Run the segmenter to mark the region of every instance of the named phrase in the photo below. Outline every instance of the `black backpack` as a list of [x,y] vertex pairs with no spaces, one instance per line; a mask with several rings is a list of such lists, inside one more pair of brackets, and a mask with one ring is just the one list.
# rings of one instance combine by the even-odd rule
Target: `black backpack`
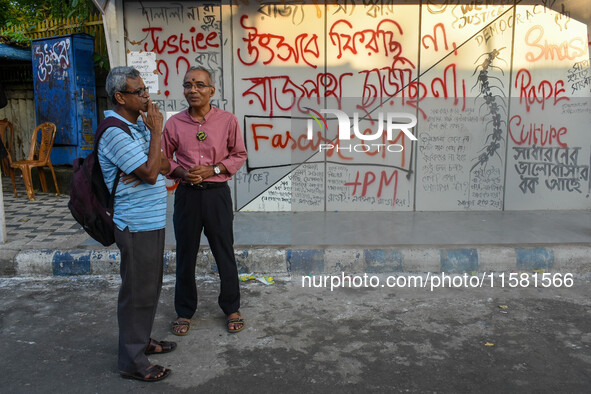
[[106,117],[99,125],[96,131],[93,151],[85,158],[78,158],[74,160],[73,165],[74,172],[70,188],[70,198],[68,206],[75,219],[91,237],[105,246],[111,246],[115,241],[114,234],[113,209],[115,192],[119,181],[119,169],[115,178],[112,193],[108,189],[104,181],[98,158],[98,143],[104,131],[110,127],[117,127],[123,130],[131,136],[131,132],[126,122],[114,117]]

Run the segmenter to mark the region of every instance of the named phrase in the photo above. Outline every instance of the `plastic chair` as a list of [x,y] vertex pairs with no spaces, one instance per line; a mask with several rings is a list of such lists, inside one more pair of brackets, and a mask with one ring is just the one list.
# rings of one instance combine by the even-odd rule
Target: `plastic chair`
[[8,154],[8,156],[2,159],[2,163],[1,163],[3,175],[10,175],[14,193],[16,198],[16,188],[14,170],[12,167],[12,156],[13,134],[13,127],[12,123],[6,119],[0,120],[0,137],[5,148]]
[[[50,155],[56,135],[56,124],[49,122],[45,122],[36,127],[33,134],[28,159],[14,162],[12,162],[12,168],[21,169],[29,201],[35,199],[31,175],[31,169],[37,166],[43,192],[48,192],[45,175],[42,167],[48,166],[52,174],[56,190],[56,195],[60,195],[55,173],[50,159]],[[36,148],[39,132],[41,132],[41,138],[38,151]],[[14,191],[16,197],[16,189],[13,182]]]

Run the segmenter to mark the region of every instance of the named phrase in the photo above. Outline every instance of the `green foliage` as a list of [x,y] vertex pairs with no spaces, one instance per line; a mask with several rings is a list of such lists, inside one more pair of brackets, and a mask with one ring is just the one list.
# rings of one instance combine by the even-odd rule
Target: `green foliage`
[[0,34],[0,44],[13,45],[11,46],[23,47],[25,48],[30,46],[30,39],[20,31],[15,32],[7,32]]
[[[0,43],[24,47],[29,47],[31,39],[27,37],[26,33],[31,30],[34,30],[39,23],[51,19],[59,20],[69,18],[75,18],[80,24],[89,19],[90,14],[97,13],[92,0],[0,0],[0,28],[3,27],[19,26],[22,30],[12,31],[7,31],[0,34]],[[109,71],[109,64],[108,57],[95,53],[94,58],[97,71],[104,70]]]
[[98,53],[95,52],[93,55],[93,60],[95,64],[95,71],[105,74],[105,79],[107,74],[110,69],[110,65],[109,60],[107,55],[102,55]]
[[[24,32],[19,30],[14,32],[10,31],[5,32],[0,35],[0,44],[4,44],[16,46],[21,47],[26,47],[30,46],[30,39],[26,36]],[[13,24],[9,23],[5,27],[9,27]]]
[[77,19],[80,23],[88,19],[91,14],[96,11],[92,0],[0,0],[0,27],[23,26],[25,30],[11,31],[0,34],[0,43],[22,46],[30,46],[30,40],[26,35],[27,31],[33,30],[38,23],[51,19],[60,19],[73,18]]
[[4,26],[8,23],[17,24],[26,24],[33,25],[52,17],[55,19],[76,17],[81,20],[86,20],[91,13],[95,10],[92,0],[0,0],[0,25]]

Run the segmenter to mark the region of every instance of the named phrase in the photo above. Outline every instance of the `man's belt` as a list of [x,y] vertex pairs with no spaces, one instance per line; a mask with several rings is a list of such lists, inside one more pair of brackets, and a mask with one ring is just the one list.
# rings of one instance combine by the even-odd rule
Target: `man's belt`
[[222,182],[209,182],[193,183],[189,183],[183,182],[180,184],[186,187],[203,190],[218,188],[224,187],[228,185],[226,181]]

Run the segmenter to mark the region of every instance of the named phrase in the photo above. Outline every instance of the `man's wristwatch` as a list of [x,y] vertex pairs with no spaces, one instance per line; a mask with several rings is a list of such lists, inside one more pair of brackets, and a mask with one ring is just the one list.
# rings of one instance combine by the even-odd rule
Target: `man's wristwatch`
[[218,165],[214,165],[213,167],[214,173],[215,175],[219,175],[221,172],[221,170],[219,166]]

